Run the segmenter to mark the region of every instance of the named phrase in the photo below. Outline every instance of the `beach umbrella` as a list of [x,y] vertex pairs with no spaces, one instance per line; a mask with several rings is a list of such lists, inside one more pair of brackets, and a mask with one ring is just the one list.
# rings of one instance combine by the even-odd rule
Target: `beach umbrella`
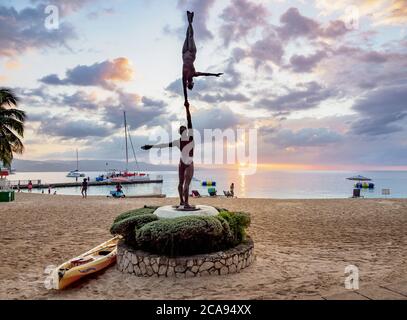
[[359,175],[355,176],[347,178],[347,180],[360,181],[371,181],[372,179]]

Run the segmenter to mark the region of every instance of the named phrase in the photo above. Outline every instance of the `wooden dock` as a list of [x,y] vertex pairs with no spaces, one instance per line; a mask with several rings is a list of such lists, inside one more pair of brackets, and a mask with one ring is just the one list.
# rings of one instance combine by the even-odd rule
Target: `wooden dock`
[[[45,184],[40,181],[32,180],[33,189],[46,189],[49,187],[56,188],[82,187],[82,181],[75,182],[53,183]],[[163,178],[157,179],[144,180],[136,181],[138,180],[132,181],[128,181],[120,182],[121,185],[139,184],[163,183]],[[118,182],[110,182],[108,181],[98,182],[92,181],[94,182],[88,182],[88,187],[95,186],[112,186],[117,185]],[[23,190],[28,189],[28,181],[24,181],[24,184],[18,184],[18,181],[11,181],[11,189],[19,189]]]

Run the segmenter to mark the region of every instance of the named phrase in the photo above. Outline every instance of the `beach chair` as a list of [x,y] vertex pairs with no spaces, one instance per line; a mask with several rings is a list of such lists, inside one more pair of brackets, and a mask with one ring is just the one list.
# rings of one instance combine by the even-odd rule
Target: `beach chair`
[[228,198],[233,197],[233,196],[230,191],[223,191],[224,195]]
[[208,188],[208,194],[212,197],[216,197],[217,195],[217,193],[216,188],[210,187],[212,188]]
[[114,191],[110,191],[110,196],[112,196],[114,198],[125,198],[125,194],[122,192]]
[[201,197],[200,193],[196,190],[192,190],[191,195],[192,197],[196,198],[200,198]]

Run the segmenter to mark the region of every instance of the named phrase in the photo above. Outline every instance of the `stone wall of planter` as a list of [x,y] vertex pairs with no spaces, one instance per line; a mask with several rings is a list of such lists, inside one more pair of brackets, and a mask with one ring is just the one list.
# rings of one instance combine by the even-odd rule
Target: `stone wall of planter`
[[237,273],[251,265],[254,260],[254,242],[249,238],[246,242],[226,251],[222,251],[214,253],[190,256],[171,258],[152,254],[139,250],[135,250],[128,246],[122,241],[118,244],[117,266],[120,271],[138,276],[154,277],[175,277],[179,278],[204,276],[209,275],[223,275]]

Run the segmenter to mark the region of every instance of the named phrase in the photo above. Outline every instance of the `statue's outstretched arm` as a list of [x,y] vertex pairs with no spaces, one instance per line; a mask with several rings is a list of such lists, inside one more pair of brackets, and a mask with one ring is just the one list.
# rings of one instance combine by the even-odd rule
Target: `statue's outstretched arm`
[[218,77],[224,74],[222,73],[208,73],[200,72],[196,72],[194,76],[194,77],[207,76],[213,76]]
[[169,148],[173,147],[173,142],[169,142],[171,143],[165,143],[153,145],[145,145],[140,148],[143,150],[149,150],[153,148]]

